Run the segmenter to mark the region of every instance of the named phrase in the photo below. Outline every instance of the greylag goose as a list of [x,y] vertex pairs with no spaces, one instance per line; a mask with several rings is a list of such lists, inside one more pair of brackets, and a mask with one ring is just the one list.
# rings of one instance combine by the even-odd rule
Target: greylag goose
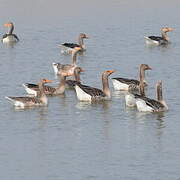
[[81,72],[85,72],[84,71],[81,67],[76,67],[74,70],[74,74],[75,80],[66,80],[66,84],[68,88],[74,88],[74,87],[76,84],[80,84],[81,83],[80,74]]
[[11,101],[14,105],[14,106],[24,108],[24,107],[41,106],[46,106],[48,104],[48,100],[44,92],[44,84],[47,83],[53,82],[51,80],[43,79],[38,83],[39,88],[39,92],[37,97],[14,97],[10,96],[4,97],[7,99]]
[[108,81],[108,77],[114,72],[116,71],[112,70],[107,70],[109,71],[104,71],[102,74],[102,80],[103,90],[102,90],[92,87],[80,84],[76,84],[75,87],[76,92],[78,100],[83,101],[88,101],[105,100],[109,100],[111,98],[111,94]]
[[169,38],[167,35],[167,32],[170,32],[174,30],[174,29],[169,27],[165,27],[161,29],[161,35],[163,36],[152,36],[144,37],[145,39],[146,44],[151,45],[166,45],[168,44],[170,39]]
[[10,22],[3,25],[6,27],[8,27],[8,31],[6,35],[5,33],[2,38],[2,42],[5,43],[11,42],[15,42],[19,41],[19,39],[16,34],[13,34],[14,26],[12,22]]
[[156,87],[156,92],[157,100],[151,99],[144,96],[142,96],[136,97],[136,104],[138,111],[143,112],[163,112],[168,110],[168,107],[166,103],[163,99],[162,90],[162,81],[158,81],[160,82],[157,82]]
[[61,44],[61,53],[63,53],[70,54],[75,47],[80,47],[82,52],[83,51],[85,50],[84,39],[88,39],[89,38],[86,34],[82,33],[80,33],[78,39],[78,44],[74,43],[67,43]]
[[[129,90],[133,91],[137,91],[139,90],[139,86],[140,82],[139,80],[132,79],[122,78],[116,77],[118,78],[112,78],[112,82],[115,90],[120,90],[129,91]],[[145,71],[147,70],[151,70],[151,66],[150,68],[147,64],[141,64],[139,70],[139,79],[143,79],[142,80],[145,84],[147,87],[147,84],[145,80]]]
[[71,64],[67,64],[53,63],[52,64],[55,74],[64,74],[66,76],[73,76],[74,74],[74,69],[78,66],[76,65],[77,57],[78,50],[79,51],[82,49],[79,47],[75,47],[72,52],[72,62]]

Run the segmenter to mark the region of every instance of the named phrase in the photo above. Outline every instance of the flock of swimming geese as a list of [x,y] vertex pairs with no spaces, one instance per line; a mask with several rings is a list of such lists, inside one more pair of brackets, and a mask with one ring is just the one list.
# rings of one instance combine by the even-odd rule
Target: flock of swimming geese
[[[46,95],[59,95],[64,93],[67,86],[75,89],[78,101],[87,101],[94,102],[92,101],[111,100],[111,92],[109,86],[108,78],[111,74],[115,72],[114,70],[107,70],[102,73],[102,90],[82,84],[80,78],[80,73],[84,71],[81,67],[78,67],[76,63],[77,59],[77,56],[80,51],[85,51],[84,39],[88,38],[87,34],[80,33],[78,41],[78,44],[72,43],[67,43],[61,44],[61,53],[72,54],[72,63],[68,64],[52,63],[53,68],[59,79],[59,83],[58,87],[52,87],[44,84],[52,82],[51,80],[44,79],[40,80],[38,84],[25,83],[23,85],[27,93],[34,96],[14,97],[8,96],[7,99],[14,104],[14,106],[20,107],[45,106],[49,103]],[[125,96],[125,102],[127,106],[132,107],[137,107],[138,111],[145,112],[158,112],[167,111],[168,107],[163,99],[162,92],[162,81],[158,81],[156,85],[156,92],[157,100],[146,97],[145,93],[145,89],[148,85],[145,79],[145,71],[152,69],[146,64],[141,64],[139,68],[139,80],[116,77],[118,78],[112,78],[113,86],[115,90],[128,91],[128,92]],[[152,45],[167,45],[169,42],[169,38],[166,33],[174,30],[171,28],[166,27],[161,29],[161,36],[153,36],[145,37],[146,43]],[[10,22],[3,25],[8,28],[8,32],[3,36],[2,41],[4,43],[15,42],[19,41],[18,35],[13,34],[14,26],[12,22]],[[70,76],[72,76],[76,79],[72,80],[67,80],[65,79]]]

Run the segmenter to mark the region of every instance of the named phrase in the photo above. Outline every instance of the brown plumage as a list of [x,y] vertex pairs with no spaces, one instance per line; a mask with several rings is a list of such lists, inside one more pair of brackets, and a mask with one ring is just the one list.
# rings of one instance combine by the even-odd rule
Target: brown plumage
[[102,74],[102,78],[103,90],[88,86],[80,84],[76,84],[75,87],[76,92],[77,96],[77,98],[81,101],[88,101],[99,100],[103,100],[101,99],[107,100],[111,98],[111,93],[109,88],[108,77],[114,72],[115,72],[114,70],[110,70],[108,71],[104,71]]
[[43,79],[38,83],[39,89],[38,96],[36,97],[14,97],[10,96],[6,97],[5,98],[11,101],[14,105],[15,106],[19,107],[23,107],[40,106],[44,106],[48,104],[48,101],[46,96],[44,92],[44,88],[43,87],[45,83],[48,83],[53,82],[51,80]]
[[152,68],[148,66],[150,65],[145,64],[141,64],[139,68],[139,80],[125,78],[121,78],[117,77],[118,78],[112,78],[113,85],[115,90],[119,90],[132,91],[138,91],[139,89],[140,81],[141,79],[143,83],[144,82],[145,86],[147,86],[147,84],[145,80],[145,71],[147,70],[151,70]]
[[52,64],[54,69],[55,74],[61,74],[65,76],[74,76],[74,70],[77,66],[76,61],[77,63],[77,56],[78,50],[79,52],[81,48],[77,47],[76,46],[73,50],[72,55],[72,63],[70,64],[66,64],[54,63]]
[[78,39],[78,44],[74,43],[67,43],[61,44],[61,49],[62,47],[61,52],[62,53],[68,53],[66,54],[72,53],[72,52],[74,48],[79,47],[80,49],[80,51],[84,51],[85,49],[84,40],[82,39],[88,39],[89,38],[86,34],[82,33],[80,33]]

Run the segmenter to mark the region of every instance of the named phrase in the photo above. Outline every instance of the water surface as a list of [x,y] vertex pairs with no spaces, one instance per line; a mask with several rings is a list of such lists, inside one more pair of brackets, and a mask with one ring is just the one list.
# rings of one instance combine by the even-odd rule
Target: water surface
[[[180,176],[180,143],[179,138],[180,134],[179,107],[179,83],[180,69],[179,52],[180,42],[179,38],[180,30],[178,14],[179,14],[179,1],[143,1],[139,0],[131,1],[94,1],[86,2],[81,0],[75,1],[29,1],[15,0],[11,2],[1,0],[0,10],[1,14],[1,36],[6,32],[3,23],[12,20],[15,24],[15,32],[21,41],[13,46],[0,45],[1,58],[0,63],[0,76],[1,80],[0,103],[0,179],[9,180],[30,180],[34,179],[45,180],[63,180],[67,179],[82,180],[117,180],[121,179],[132,180],[150,180],[154,179],[161,180],[177,180]],[[155,97],[155,83],[159,80],[163,80],[163,93],[169,107],[169,112],[158,114],[139,113],[134,109],[126,108],[124,102],[124,94],[113,90],[111,81],[110,86],[112,90],[112,101],[93,104],[78,102],[74,91],[67,90],[65,96],[61,96],[49,98],[49,107],[25,109],[26,110],[16,109],[10,105],[4,97],[8,95],[21,96],[26,94],[21,84],[27,82],[36,82],[41,78],[46,78],[54,80],[53,86],[57,85],[57,80],[54,75],[51,62],[70,63],[70,57],[60,54],[59,43],[76,41],[79,32],[86,32],[91,37],[86,42],[87,50],[84,54],[78,57],[78,63],[85,71],[82,76],[82,81],[95,87],[101,87],[101,73],[105,70],[118,70],[110,77],[128,77],[137,78],[139,64],[144,63],[149,64],[154,70],[147,72],[147,80],[150,84],[147,94],[151,97]],[[161,26],[169,26],[175,28],[175,32],[169,33],[172,43],[167,47],[161,47],[149,48],[145,46],[143,36],[148,35],[158,35]]]

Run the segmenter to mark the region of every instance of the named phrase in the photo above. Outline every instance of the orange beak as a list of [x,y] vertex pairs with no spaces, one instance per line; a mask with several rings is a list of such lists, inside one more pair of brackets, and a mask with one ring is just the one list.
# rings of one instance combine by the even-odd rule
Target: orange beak
[[8,23],[7,23],[3,25],[6,27],[10,27],[12,25]]
[[107,72],[111,74],[117,71],[115,70],[108,70]]
[[44,79],[45,84],[46,83],[49,83],[54,82],[52,80]]
[[172,28],[168,28],[169,31],[174,31],[176,29]]

